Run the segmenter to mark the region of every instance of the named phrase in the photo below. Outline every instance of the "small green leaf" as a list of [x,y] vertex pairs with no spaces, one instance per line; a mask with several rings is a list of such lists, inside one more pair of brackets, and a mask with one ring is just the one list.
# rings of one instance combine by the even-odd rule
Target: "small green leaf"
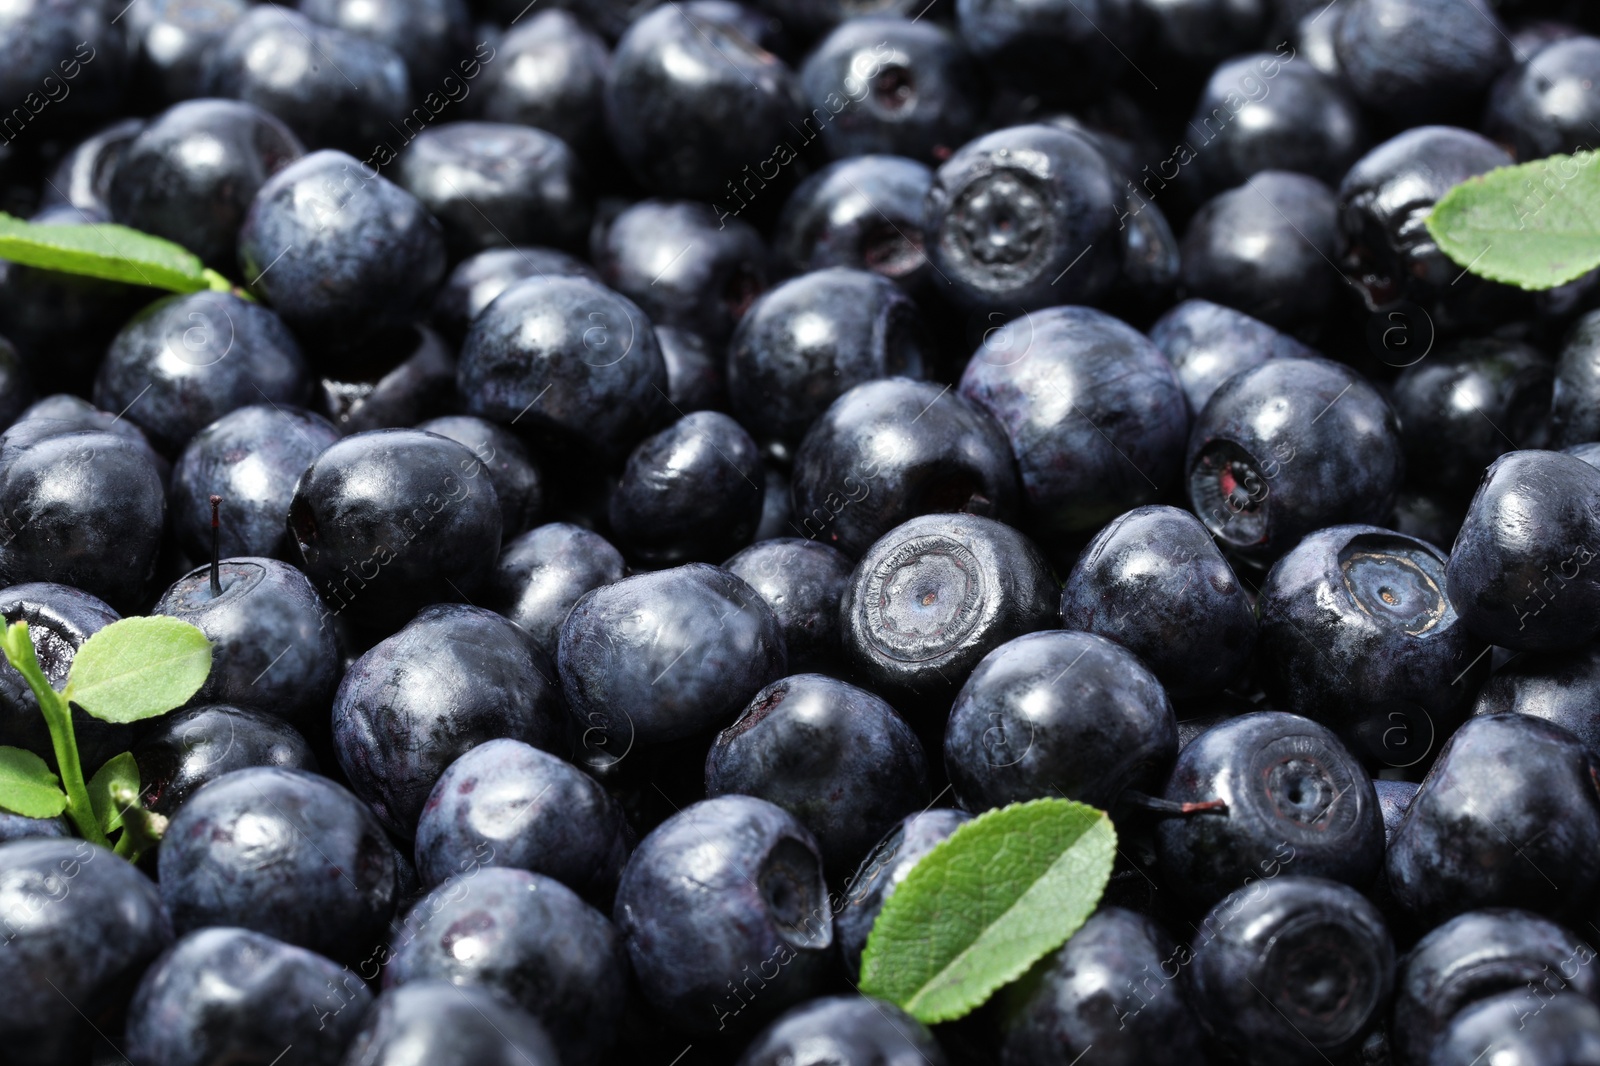
[[1426,220],[1427,229],[1442,250],[1459,265],[1480,276],[1527,290],[1546,290],[1569,282],[1600,266],[1600,166],[1600,153],[1584,152],[1574,156],[1558,155],[1516,166],[1499,168],[1456,185],[1438,202]]
[[186,293],[216,287],[199,257],[176,243],[124,226],[109,223],[79,224],[34,223],[0,212],[0,258],[34,267]]
[[1116,848],[1115,830],[1105,813],[1080,803],[1058,799],[1043,799],[990,811],[965,824],[918,862],[885,904],[873,926],[862,958],[861,992],[894,1002],[926,1024],[955,1019],[982,1004],[999,988],[1021,976],[1034,962],[1066,941],[1094,911],[1109,879]]
[[60,787],[59,781],[46,762],[34,753],[19,748],[6,746],[0,748],[0,808],[33,818],[51,818],[59,815],[67,808],[68,798]]
[[96,819],[107,836],[123,825],[125,802],[119,801],[116,792],[130,789],[136,799],[140,786],[139,770],[131,752],[125,752],[111,758],[95,774],[88,784],[88,791]]
[[63,695],[92,716],[108,722],[127,723],[161,715],[184,704],[203,684],[211,665],[211,646],[202,632],[193,625],[174,618],[155,616],[122,619],[101,629],[80,647],[74,658]]

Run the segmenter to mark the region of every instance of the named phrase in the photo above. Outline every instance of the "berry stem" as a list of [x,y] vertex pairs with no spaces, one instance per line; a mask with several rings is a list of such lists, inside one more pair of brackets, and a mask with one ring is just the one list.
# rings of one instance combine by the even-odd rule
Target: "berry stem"
[[209,498],[211,513],[212,549],[210,567],[210,590],[213,597],[220,597],[223,591],[220,579],[220,529],[219,512],[222,499],[220,495],[213,494]]

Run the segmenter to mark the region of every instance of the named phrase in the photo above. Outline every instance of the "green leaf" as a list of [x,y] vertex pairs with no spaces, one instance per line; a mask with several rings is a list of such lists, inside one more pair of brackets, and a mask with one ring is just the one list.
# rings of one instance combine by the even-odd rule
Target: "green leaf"
[[1442,250],[1459,265],[1480,276],[1527,290],[1549,289],[1571,281],[1600,266],[1600,166],[1600,153],[1584,152],[1574,156],[1558,155],[1516,166],[1500,168],[1456,185],[1439,201],[1426,220],[1427,229]]
[[160,715],[182,705],[200,688],[211,668],[211,647],[199,628],[174,618],[155,616],[120,619],[95,633],[77,650],[63,695],[91,715],[107,722],[128,723]]
[[34,753],[20,748],[6,746],[0,748],[0,808],[33,818],[51,818],[61,814],[67,808],[68,798],[60,787],[58,779],[46,762]]
[[107,223],[85,224],[34,223],[0,212],[0,258],[39,268],[147,286],[183,293],[216,288],[216,278],[226,287],[226,280],[206,269],[198,257],[176,243],[124,226]]
[[96,819],[104,833],[108,835],[123,825],[124,801],[119,801],[116,792],[129,789],[136,797],[140,787],[139,769],[131,752],[125,752],[111,758],[95,774],[88,783],[88,791]]
[[990,811],[965,824],[920,860],[888,899],[873,926],[862,958],[861,992],[894,1002],[927,1024],[957,1018],[982,1004],[999,988],[1021,976],[1034,962],[1066,941],[1093,912],[1108,882],[1116,849],[1116,834],[1104,811],[1063,799],[1043,799]]

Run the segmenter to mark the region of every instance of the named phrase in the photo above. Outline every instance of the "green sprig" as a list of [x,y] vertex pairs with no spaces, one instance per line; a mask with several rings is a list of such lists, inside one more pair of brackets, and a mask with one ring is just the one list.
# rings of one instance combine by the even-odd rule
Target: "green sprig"
[[227,292],[249,300],[251,296],[218,272],[204,266],[199,257],[176,243],[126,226],[109,223],[35,223],[0,212],[0,259],[42,269],[186,293],[205,290]]
[[64,690],[57,692],[41,669],[26,622],[13,623],[0,633],[0,650],[29,685],[47,725],[60,778],[36,754],[16,747],[0,747],[0,808],[30,817],[53,817],[64,812],[82,837],[132,859],[159,839],[165,820],[144,810],[139,800],[140,774],[131,752],[115,755],[86,782],[70,710],[74,704],[101,721],[127,723],[159,716],[185,704],[199,689],[211,669],[211,647],[203,633],[191,624],[165,616],[121,619],[93,634],[76,652]]

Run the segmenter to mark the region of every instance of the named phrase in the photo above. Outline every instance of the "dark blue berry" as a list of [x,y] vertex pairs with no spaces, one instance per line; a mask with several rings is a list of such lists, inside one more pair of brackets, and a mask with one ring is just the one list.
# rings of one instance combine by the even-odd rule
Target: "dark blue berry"
[[1068,798],[1104,807],[1113,804],[1126,788],[1147,789],[1158,784],[1177,751],[1176,723],[1170,703],[1158,681],[1130,652],[1098,636],[1073,630],[1030,634],[1003,644],[983,659],[954,700],[944,741],[944,765],[963,807],[976,812],[1039,798]]
[[179,936],[213,925],[240,926],[351,963],[382,943],[397,901],[394,854],[376,817],[353,794],[326,778],[297,769],[258,765],[221,775],[196,791],[176,812],[162,840],[158,858],[161,897]]
[[495,738],[510,738],[548,750],[556,747],[561,736],[560,700],[550,662],[521,627],[485,609],[462,604],[440,604],[425,609],[397,633],[375,645],[350,666],[333,701],[333,741],[340,765],[352,785],[393,833],[409,838],[437,780],[456,759],[477,745]]

